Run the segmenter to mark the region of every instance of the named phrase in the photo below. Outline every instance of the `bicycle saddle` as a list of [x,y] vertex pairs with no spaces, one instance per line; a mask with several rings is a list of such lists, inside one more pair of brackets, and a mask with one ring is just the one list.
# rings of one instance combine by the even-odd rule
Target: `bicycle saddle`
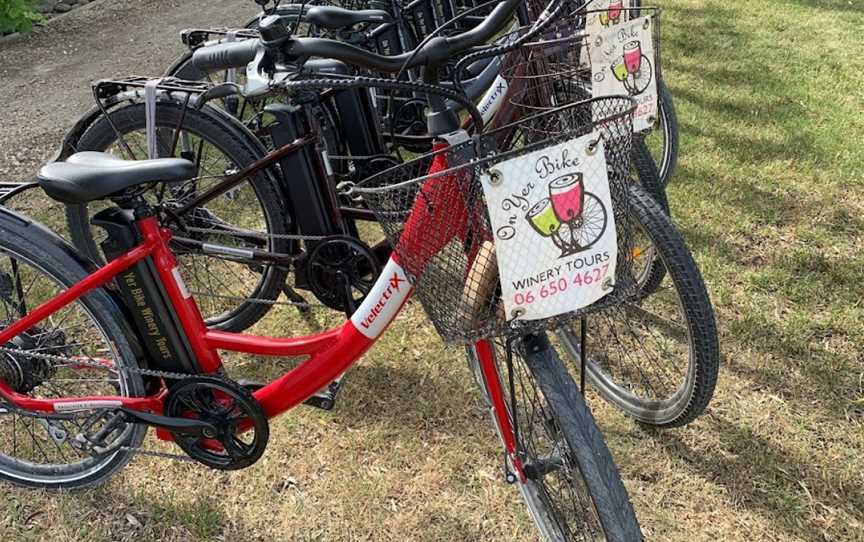
[[95,152],[80,152],[70,156],[66,162],[55,162],[43,166],[37,176],[39,184],[50,198],[66,203],[84,203],[104,198],[142,184],[154,182],[172,182],[188,180],[196,175],[195,165],[187,160],[175,158],[130,161],[121,159],[107,153]]
[[304,19],[310,23],[331,30],[335,30],[350,27],[362,23],[380,23],[391,22],[392,18],[386,11],[373,9],[361,10],[350,10],[333,6],[314,6],[307,9]]

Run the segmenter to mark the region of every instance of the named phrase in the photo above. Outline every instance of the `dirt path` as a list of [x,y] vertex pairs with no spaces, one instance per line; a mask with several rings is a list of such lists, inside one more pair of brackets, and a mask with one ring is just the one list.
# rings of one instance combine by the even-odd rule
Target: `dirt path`
[[100,0],[52,21],[29,36],[0,48],[0,154],[0,181],[30,176],[51,155],[64,133],[78,116],[93,105],[89,83],[100,78],[133,74],[144,75],[159,75],[183,49],[178,33],[181,29],[198,26],[240,25],[256,11],[254,2],[246,0],[179,1],[175,0]]

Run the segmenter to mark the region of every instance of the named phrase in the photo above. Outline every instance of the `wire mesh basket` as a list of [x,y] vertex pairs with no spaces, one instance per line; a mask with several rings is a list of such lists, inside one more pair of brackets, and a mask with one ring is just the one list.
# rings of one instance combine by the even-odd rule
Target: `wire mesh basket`
[[[376,216],[394,249],[394,255],[413,281],[418,298],[441,336],[448,343],[468,342],[487,337],[520,334],[555,327],[574,318],[621,302],[638,292],[631,261],[632,232],[627,195],[633,100],[624,96],[585,100],[533,115],[452,146],[440,145],[428,154],[367,179],[354,189]],[[495,248],[501,244],[502,232],[493,225],[481,182],[492,182],[497,168],[517,166],[527,175],[538,167],[532,160],[540,152],[587,138],[593,141],[594,149],[601,149],[605,171],[584,171],[585,177],[607,176],[612,209],[603,209],[603,228],[615,223],[613,242],[619,255],[614,274],[603,284],[606,290],[602,298],[585,307],[546,318],[528,320],[504,310],[509,303],[502,298],[505,288],[499,279],[499,259]],[[571,257],[584,248],[576,222],[556,222],[549,212],[535,213],[536,206],[527,194],[515,194],[499,205],[520,221],[524,220],[543,235],[544,247],[554,246]],[[531,262],[539,248],[527,238],[518,245],[509,245],[508,252],[521,254],[520,261]],[[583,201],[588,202],[590,194],[584,193]],[[577,179],[581,188],[582,172]]]
[[[491,46],[460,60],[456,74],[457,86],[465,75],[464,68],[485,58],[497,57],[502,60],[500,74],[507,85],[507,103],[502,112],[490,123],[491,127],[500,126],[516,118],[556,108],[573,102],[606,95],[629,95],[638,101],[635,117],[643,116],[649,107],[656,113],[657,92],[655,79],[660,79],[659,9],[618,7],[621,12],[616,18],[620,23],[614,24],[607,18],[607,27],[596,21],[611,8],[586,10],[583,6],[575,8],[565,2],[548,20],[538,25],[525,25],[498,38],[496,43],[509,45]],[[611,63],[598,51],[609,47],[617,39],[631,40],[632,25],[642,22],[639,26],[649,29],[650,38],[642,48],[637,62],[632,62],[622,54]],[[623,33],[619,39],[609,36],[617,30]],[[598,57],[607,62],[593,62]],[[644,129],[645,121],[638,123]]]

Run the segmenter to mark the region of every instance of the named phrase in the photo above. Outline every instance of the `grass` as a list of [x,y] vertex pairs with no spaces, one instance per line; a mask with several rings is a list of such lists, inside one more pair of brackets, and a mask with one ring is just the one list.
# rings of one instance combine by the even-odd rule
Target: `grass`
[[[668,0],[663,3],[664,74],[676,100],[681,127],[682,152],[677,175],[669,191],[675,217],[691,245],[716,303],[724,361],[716,396],[706,415],[683,430],[649,431],[638,426],[593,396],[591,402],[622,472],[647,539],[665,541],[864,541],[864,336],[864,287],[861,280],[864,216],[864,94],[859,83],[864,64],[858,35],[864,24],[864,6],[856,0]],[[417,307],[412,307],[350,375],[336,411],[325,413],[304,408],[273,421],[271,444],[263,459],[249,470],[227,474],[155,459],[139,459],[105,486],[93,492],[57,496],[0,487],[0,536],[9,540],[476,540],[534,540],[535,534],[516,491],[501,482],[500,457],[492,431],[458,349],[444,350]],[[277,313],[261,326],[272,331],[293,331]]]

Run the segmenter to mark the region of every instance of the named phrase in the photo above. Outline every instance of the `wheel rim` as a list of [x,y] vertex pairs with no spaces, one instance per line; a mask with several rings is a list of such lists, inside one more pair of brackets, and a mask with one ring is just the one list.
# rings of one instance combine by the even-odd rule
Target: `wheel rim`
[[[555,417],[539,389],[531,372],[517,348],[513,349],[514,396],[510,396],[510,388],[507,383],[506,346],[500,342],[491,342],[495,359],[502,377],[506,404],[512,420],[512,397],[516,398],[516,421],[521,462],[533,473],[525,483],[519,483],[520,491],[538,528],[545,539],[551,541],[592,540],[605,540],[601,522],[576,460],[572,454],[562,432],[555,422]],[[549,467],[549,472],[538,474]]]
[[[693,336],[684,310],[679,290],[667,271],[662,281],[651,294],[587,317],[588,355],[586,361],[586,375],[602,396],[638,419],[652,423],[665,423],[673,420],[687,405],[694,382],[695,372]],[[580,332],[574,323],[556,331],[573,364],[578,365],[580,358]],[[665,265],[662,255],[651,245],[652,249],[644,251],[644,257],[649,260],[642,273],[637,272],[637,278],[650,272],[650,265]]]
[[[177,249],[181,272],[194,295],[207,325],[217,326],[233,319],[253,300],[259,299],[272,267],[265,265],[253,268],[246,264],[204,254],[199,250],[184,250]],[[206,207],[195,209],[187,215],[183,225],[189,231],[177,230],[177,234],[203,242],[243,249],[254,248],[274,251],[267,209],[261,204],[260,197],[252,183],[245,181],[237,187],[207,203]],[[170,152],[174,128],[161,124],[157,134],[161,158],[180,155],[190,158],[198,164],[198,176],[194,179],[165,188],[163,202],[175,206],[217,183],[227,175],[239,170],[223,150],[205,141],[195,132],[185,129],[179,135],[175,152]],[[133,156],[117,141],[100,150],[127,159],[147,159],[146,133],[142,130],[135,130],[123,135]],[[101,228],[91,227],[91,234],[97,247],[105,235]],[[94,214],[98,207],[107,207],[109,202],[98,204],[90,203],[90,215]],[[150,191],[145,196],[155,204],[158,192]]]
[[[43,361],[27,356],[26,352],[58,356],[70,360],[68,364],[51,362],[53,369],[37,379],[32,390],[16,390],[32,397],[46,398],[67,396],[132,395],[131,374],[118,368],[121,357],[105,331],[83,303],[76,301],[50,316],[27,339],[27,347],[21,347],[22,354],[10,354],[32,369]],[[121,459],[121,453],[116,446],[98,456],[77,450],[71,446],[73,435],[83,429],[79,420],[57,421],[22,415],[5,406],[0,406],[0,475],[22,483],[43,484],[73,484],[96,475]],[[0,276],[22,286],[15,294],[5,290],[0,298],[3,322],[12,322],[21,315],[16,306],[23,299],[28,310],[65,289],[61,280],[30,260],[5,248],[0,253]],[[119,428],[112,441],[117,447],[138,441],[145,430],[133,424],[125,424]],[[3,346],[8,346],[33,331],[35,326]],[[14,259],[17,265],[17,272],[11,263]]]

